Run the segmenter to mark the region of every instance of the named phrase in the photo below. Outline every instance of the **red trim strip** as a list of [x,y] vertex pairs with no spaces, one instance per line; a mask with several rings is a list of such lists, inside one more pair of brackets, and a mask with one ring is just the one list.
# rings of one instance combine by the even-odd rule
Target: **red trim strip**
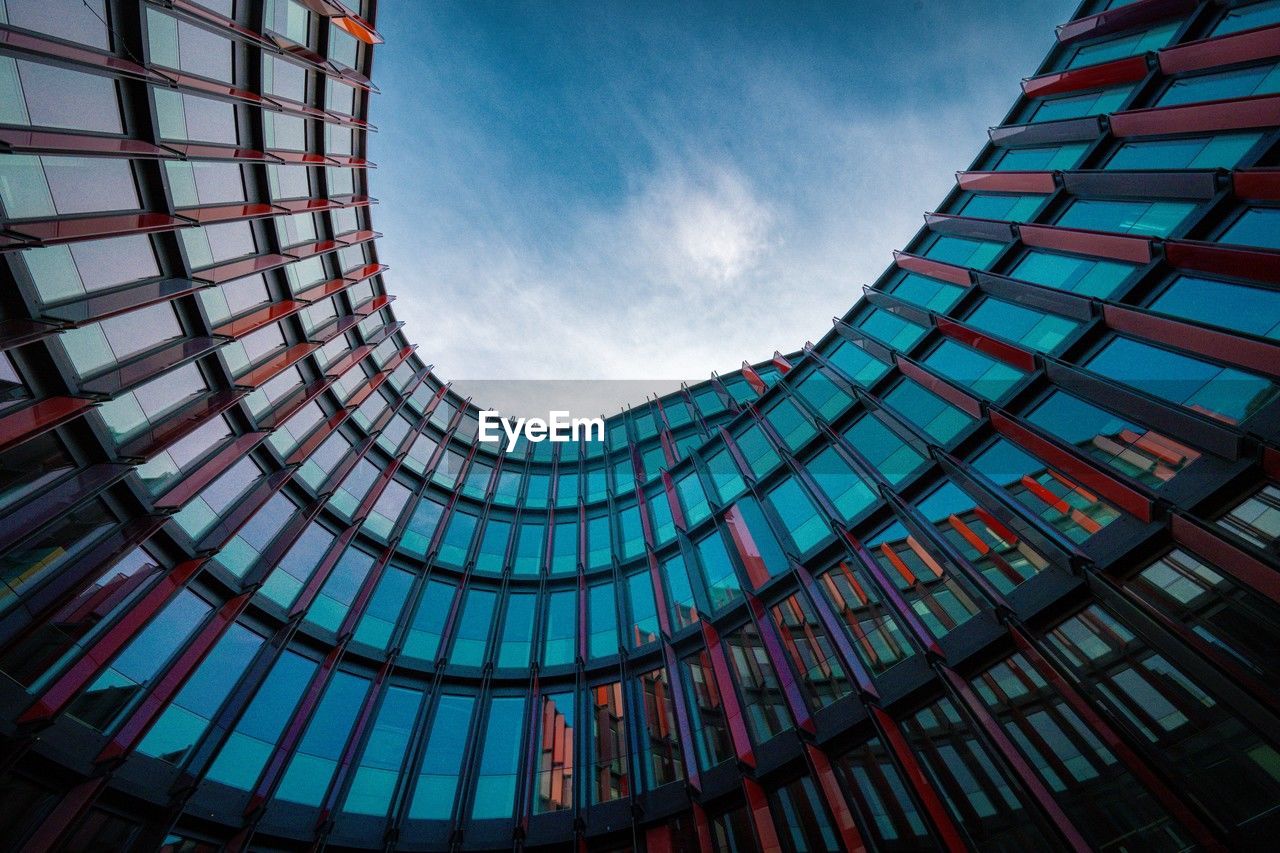
[[1252,588],[1280,604],[1280,574],[1256,558],[1197,523],[1179,514],[1171,516],[1171,531],[1174,541],[1203,557],[1215,567],[1229,574],[1244,585]]
[[1232,174],[1233,194],[1240,199],[1280,200],[1280,169],[1254,169],[1237,171]]
[[938,317],[934,319],[936,327],[942,334],[1026,372],[1033,372],[1036,368],[1034,354],[1018,347],[969,328],[949,319]]
[[700,620],[699,625],[708,656],[712,666],[712,673],[730,731],[730,735],[739,761],[748,767],[754,768],[757,764],[735,688],[735,683],[730,673],[729,665],[718,632],[704,620]]
[[90,647],[87,652],[45,691],[16,721],[20,724],[49,719],[61,711],[70,701],[135,635],[186,583],[203,566],[204,558],[197,558],[178,564],[164,577],[115,624]]
[[724,518],[739,556],[745,567],[753,589],[758,589],[771,578],[763,558],[738,507],[734,505],[725,513]]
[[1163,49],[1158,52],[1159,68],[1165,75],[1216,67],[1273,57],[1280,54],[1280,26],[1272,26],[1232,34],[1221,37],[1204,39]]
[[783,849],[777,833],[763,788],[751,778],[745,776],[742,781],[747,806],[756,835],[756,840],[761,853],[782,853]]
[[227,601],[184,650],[180,656],[155,685],[95,759],[99,763],[121,756],[133,747],[186,682],[214,645],[225,633],[245,608],[252,596],[252,592],[246,592]]
[[154,503],[157,510],[177,509],[184,506],[209,484],[228,470],[237,462],[245,456],[267,436],[266,430],[242,434],[206,462],[194,470],[186,473],[178,483]]
[[91,405],[89,400],[70,397],[50,397],[36,402],[19,410],[0,418],[0,451],[6,450],[54,428],[84,413]]
[[1023,80],[1022,90],[1029,98],[1134,82],[1143,79],[1149,72],[1146,55],[1140,55],[1099,64],[1056,72]]
[[1103,472],[1053,442],[1041,437],[995,408],[990,410],[990,420],[994,428],[1045,462],[1056,467],[1127,512],[1145,522],[1152,521],[1154,509],[1153,501],[1131,487]]
[[1148,239],[1121,235],[1052,226],[1020,224],[1017,228],[1020,239],[1028,246],[1107,258],[1142,264],[1149,263],[1152,257],[1151,243]]
[[966,287],[971,286],[971,277],[967,268],[957,266],[940,262],[904,252],[894,251],[894,264],[902,269]]
[[850,853],[867,853],[868,848],[861,835],[851,810],[842,792],[841,787],[829,760],[823,752],[812,744],[804,743],[805,754],[824,800],[834,818],[835,826],[844,849]]
[[1111,328],[1227,363],[1239,366],[1271,377],[1280,377],[1280,346],[1165,318],[1114,305],[1104,305],[1103,316],[1106,323]]
[[1250,279],[1263,282],[1280,283],[1280,253],[1264,250],[1228,247],[1217,244],[1186,241],[1167,241],[1165,245],[1165,259],[1174,267]]
[[1270,127],[1280,123],[1280,95],[1266,95],[1256,97],[1126,111],[1111,115],[1109,121],[1112,134],[1121,138],[1127,137]]
[[1014,192],[1045,194],[1053,193],[1057,189],[1053,171],[1013,171],[997,172],[975,171],[963,171],[957,173],[957,184],[961,189],[969,191]]
[[886,712],[875,706],[868,706],[871,714],[886,743],[897,759],[909,782],[924,806],[945,848],[954,853],[962,853],[969,850],[959,830],[948,813],[941,799],[920,766],[904,736],[894,720]]
[[982,403],[976,398],[972,397],[899,354],[895,354],[895,363],[904,376],[912,379],[933,393],[975,418],[981,419],[983,415]]

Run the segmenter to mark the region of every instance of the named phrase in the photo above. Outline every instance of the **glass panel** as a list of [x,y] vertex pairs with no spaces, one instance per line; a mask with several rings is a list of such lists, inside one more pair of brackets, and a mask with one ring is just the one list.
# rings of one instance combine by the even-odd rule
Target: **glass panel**
[[525,700],[520,697],[502,697],[491,700],[486,732],[482,744],[471,817],[475,819],[511,817],[514,809],[516,787],[520,765],[522,739],[519,734],[525,727]]
[[1119,517],[1119,511],[1055,469],[1051,468],[1007,440],[998,439],[971,462],[974,470],[1003,487],[1042,520],[1077,543],[1084,542]]
[[387,691],[372,725],[372,729],[352,778],[342,810],[349,814],[385,816],[393,800],[401,766],[408,752],[423,694],[419,691],[392,685]]
[[538,762],[533,797],[535,814],[572,809],[574,802],[574,759],[575,725],[574,696],[571,692],[542,696],[539,720]]
[[1152,488],[1158,488],[1175,477],[1180,471],[1201,456],[1198,451],[1140,425],[1128,421],[1063,391],[1055,391],[1027,415],[1028,422],[1041,428],[1080,450],[1084,454]]
[[1255,546],[1263,549],[1272,548],[1280,538],[1280,488],[1272,484],[1265,484],[1253,494],[1232,508],[1218,520],[1218,525]]
[[1047,637],[1079,680],[1096,694],[1117,725],[1137,740],[1149,743],[1182,788],[1204,803],[1213,803],[1214,813],[1229,824],[1239,826],[1280,806],[1280,755],[1272,744],[1194,681],[1118,622],[1107,610],[1095,605],[1058,625]]
[[469,696],[442,694],[438,701],[408,812],[410,819],[448,820],[454,809],[458,783],[466,748],[475,698]]
[[762,743],[790,728],[791,721],[776,674],[755,624],[749,623],[740,630],[724,638],[724,647],[729,659],[741,698],[743,713],[755,743]]
[[192,749],[206,733],[214,716],[263,644],[262,637],[241,625],[235,623],[224,634],[155,722],[138,747],[138,751],[175,765],[181,765]]
[[208,779],[246,791],[254,784],[285,728],[291,721],[296,706],[317,668],[315,663],[291,651],[284,651],[258,689],[250,704],[221,748],[207,775]]
[[298,744],[274,794],[275,799],[317,807],[324,797],[369,688],[369,679],[339,671],[333,675],[310,720],[306,730]]
[[1202,361],[1197,358],[1118,336],[1109,342],[1084,365],[1101,375],[1229,424],[1235,424],[1247,418],[1275,398],[1278,387],[1263,378],[1238,370]]
[[660,668],[639,676],[644,707],[645,727],[645,749],[648,757],[644,765],[648,777],[647,782],[651,789],[684,779],[684,763],[679,738],[674,701],[665,668]]
[[625,716],[621,682],[612,682],[589,688],[591,707],[591,804],[596,804],[629,797],[631,793],[628,769],[629,752],[624,722]]

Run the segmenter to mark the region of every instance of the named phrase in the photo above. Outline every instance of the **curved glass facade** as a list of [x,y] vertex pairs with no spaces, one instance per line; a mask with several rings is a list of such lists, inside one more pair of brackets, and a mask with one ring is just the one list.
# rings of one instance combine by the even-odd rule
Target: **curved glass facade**
[[435,375],[397,323],[375,243],[365,155],[376,43],[372,0],[0,0],[0,737],[0,828],[16,849],[397,849],[788,850],[1258,849],[1280,829],[1280,574],[1280,2],[1086,2],[974,162],[892,265],[816,344],[644,403],[608,420],[604,442],[526,445],[507,455],[477,441],[476,406]]

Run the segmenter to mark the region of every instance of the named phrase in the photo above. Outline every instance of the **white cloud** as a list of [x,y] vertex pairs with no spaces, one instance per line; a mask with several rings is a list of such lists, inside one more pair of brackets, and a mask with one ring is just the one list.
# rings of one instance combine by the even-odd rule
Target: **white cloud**
[[729,164],[720,163],[698,168],[675,168],[649,179],[641,191],[629,199],[621,215],[612,224],[618,246],[630,246],[652,259],[655,268],[672,279],[693,284],[729,285],[757,266],[769,247],[775,217],[768,204],[758,197],[747,178]]
[[[893,97],[854,75],[836,83],[817,70],[749,65],[734,69],[734,91],[698,89],[696,111],[659,92],[648,102],[604,86],[591,106],[624,118],[649,155],[621,158],[622,192],[558,194],[542,180],[545,164],[520,161],[494,129],[441,119],[424,123],[393,184],[376,172],[374,190],[385,202],[375,213],[383,259],[393,266],[387,284],[400,298],[395,307],[424,358],[446,379],[600,378],[659,380],[698,379],[816,341],[882,271],[943,197],[1010,103],[1030,59],[973,54],[968,34],[939,41],[929,63],[893,50],[866,60],[891,66],[900,88],[921,97]],[[616,403],[639,401],[638,386],[619,383]],[[834,97],[830,87],[843,84],[854,95]],[[615,409],[604,390],[597,411]],[[944,84],[952,90],[945,100],[933,91]],[[1045,45],[1024,48],[1034,58]]]

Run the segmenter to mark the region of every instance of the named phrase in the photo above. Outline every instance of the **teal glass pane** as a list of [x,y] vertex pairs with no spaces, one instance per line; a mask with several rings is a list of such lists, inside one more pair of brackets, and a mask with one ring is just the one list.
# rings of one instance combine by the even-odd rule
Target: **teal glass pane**
[[1260,377],[1126,338],[1115,338],[1085,364],[1090,370],[1142,391],[1231,423],[1239,423],[1275,398],[1276,386]]
[[1075,68],[1107,62],[1159,49],[1168,45],[1182,25],[1182,21],[1172,21],[1140,32],[1130,33],[1096,42],[1077,49],[1067,64],[1066,68]]
[[1178,276],[1169,285],[1149,306],[1152,310],[1189,320],[1274,339],[1280,339],[1280,291],[1270,289],[1190,276]]
[[1280,208],[1251,208],[1244,211],[1217,241],[1223,243],[1270,248],[1280,248]]
[[612,582],[594,585],[588,588],[588,654],[592,659],[616,655],[619,650],[614,590]]
[[587,519],[587,549],[586,564],[588,568],[598,568],[609,564],[612,559],[612,549],[610,525],[610,517],[606,515],[592,517]]
[[1009,341],[1046,353],[1056,353],[1079,327],[1077,322],[990,297],[985,299],[964,319],[967,324]]
[[1159,106],[1165,106],[1248,97],[1280,92],[1280,65],[1271,63],[1247,68],[1193,75],[1175,80],[1157,101]]
[[409,807],[408,816],[415,819],[448,819],[454,807],[461,765],[466,750],[474,701],[473,697],[444,694],[439,699]]
[[576,521],[555,523],[553,531],[553,547],[550,565],[550,573],[555,574],[569,573],[576,570],[578,554],[578,534]]
[[445,507],[433,500],[423,499],[417,506],[407,525],[400,541],[401,547],[411,554],[421,558],[425,558],[428,545],[443,514]]
[[635,504],[622,509],[618,515],[620,531],[620,541],[623,559],[628,560],[643,553],[645,544],[643,527],[639,509]]
[[874,308],[856,323],[858,328],[889,346],[900,351],[906,351],[927,333],[926,329],[884,309]]
[[723,449],[706,458],[706,464],[720,502],[725,504],[730,502],[745,489],[745,484],[728,449]]
[[853,398],[839,388],[829,377],[819,370],[811,368],[798,381],[794,387],[797,394],[821,417],[828,422],[833,420],[853,403]]
[[670,541],[676,535],[676,528],[669,501],[664,490],[660,490],[651,494],[647,501],[650,512],[654,542],[658,546]]
[[1077,199],[1065,210],[1056,223],[1060,227],[1064,227],[1145,236],[1168,237],[1195,208],[1196,204],[1189,202],[1162,202]]
[[661,563],[661,573],[666,582],[668,607],[674,629],[677,630],[697,622],[697,608],[688,569],[682,556],[678,553]]
[[385,815],[391,806],[402,763],[407,755],[422,695],[420,691],[393,686],[387,690],[372,726],[372,730],[352,779],[342,810],[348,814],[379,816]]
[[306,731],[298,744],[274,794],[275,799],[317,807],[323,799],[370,685],[369,680],[339,670],[331,679],[307,726]]
[[1022,195],[997,195],[979,194],[971,197],[960,209],[961,214],[968,217],[1006,221],[1025,222],[1032,218],[1048,196],[1036,195],[1032,196]]
[[407,657],[429,662],[434,662],[439,651],[442,638],[441,633],[448,617],[455,591],[454,586],[438,581],[427,581],[405,639],[403,653]]
[[1228,10],[1212,32],[1215,37],[1280,23],[1280,0],[1267,0]]
[[478,522],[476,515],[454,509],[437,550],[436,559],[442,565],[460,567],[465,564],[473,535]]
[[827,356],[832,365],[853,383],[865,388],[871,385],[888,371],[889,367],[851,341],[841,340]]
[[1011,277],[1048,287],[1091,297],[1108,298],[1117,292],[1123,282],[1129,278],[1137,267],[1133,264],[1033,250],[1028,252],[1009,273]]
[[577,595],[575,590],[559,590],[549,596],[546,626],[543,639],[543,653],[542,662],[544,666],[558,666],[572,663],[576,656],[577,626]]
[[675,481],[675,488],[681,503],[687,526],[691,527],[696,525],[710,515],[710,507],[701,483],[695,471],[691,471]]
[[627,594],[630,610],[628,643],[630,648],[637,648],[648,644],[657,640],[660,628],[653,588],[649,572],[646,570],[634,573],[627,578]]
[[497,667],[522,669],[528,667],[531,658],[534,623],[536,608],[536,594],[517,593],[508,595],[508,603],[503,619],[502,637],[497,662]]
[[867,414],[855,421],[844,433],[845,439],[893,485],[898,485],[923,465],[925,459],[873,414]]
[[942,399],[912,380],[904,378],[883,397],[883,401],[898,414],[917,425],[941,445],[945,445],[974,422],[972,417]]
[[1005,244],[959,237],[939,236],[924,252],[924,256],[941,262],[983,270],[988,269],[996,257],[1005,248]]
[[1132,91],[1132,85],[1095,92],[1046,98],[1034,111],[1030,120],[1037,123],[1110,113],[1120,108]]
[[767,499],[784,524],[800,554],[804,554],[832,534],[825,519],[797,481],[791,478],[787,478],[768,492]]
[[520,770],[521,740],[520,733],[525,727],[524,711],[525,701],[522,697],[499,697],[491,701],[487,726],[482,744],[471,817],[477,819],[512,817],[514,809],[515,793]]
[[914,273],[907,273],[894,281],[886,290],[899,298],[929,310],[946,313],[965,292],[965,288]]
[[833,448],[827,448],[806,463],[805,468],[818,486],[841,514],[843,521],[849,522],[875,503],[879,499],[874,491]]
[[1200,455],[1197,451],[1063,391],[1055,391],[1027,415],[1028,422],[1078,449],[1082,453],[1151,488],[1160,488]]
[[782,399],[769,409],[765,416],[788,447],[794,452],[818,432],[811,424],[803,415],[797,406],[789,400]]
[[1058,146],[1012,149],[1006,150],[995,166],[996,171],[1037,171],[1070,170],[1078,165],[1088,147],[1088,143],[1073,143]]
[[208,779],[243,790],[249,789],[257,779],[285,726],[291,719],[296,706],[317,668],[317,664],[293,652],[285,651],[279,658],[257,691],[232,733],[222,747],[207,774]]
[[748,496],[740,500],[736,506],[743,519],[770,576],[779,574],[787,570],[788,562],[787,557],[774,533],[773,528],[765,516],[763,509],[754,497]]
[[741,454],[757,479],[762,478],[781,463],[781,459],[771,445],[761,429],[753,424],[734,437],[736,443]]
[[542,565],[544,541],[544,525],[540,523],[530,523],[526,522],[520,524],[518,538],[512,568],[514,575],[533,575],[538,573]]
[[138,747],[138,751],[173,764],[180,764],[207,730],[212,718],[231,691],[264,642],[262,637],[239,624],[233,624],[218,642],[156,721]]
[[695,549],[709,596],[712,608],[718,610],[741,597],[741,589],[736,570],[721,537],[717,531],[695,543]]
[[1105,165],[1105,169],[1130,170],[1234,169],[1244,156],[1262,138],[1260,133],[1236,133],[1204,137],[1124,143],[1117,148]]
[[325,630],[336,632],[340,627],[350,605],[356,596],[374,564],[374,557],[356,548],[348,548],[334,566],[307,614],[306,620]]
[[381,650],[386,649],[398,624],[401,611],[409,597],[414,581],[414,574],[395,567],[390,567],[385,571],[367,605],[354,634],[354,640]]
[[980,396],[997,401],[1004,399],[1027,375],[1019,370],[954,341],[945,341],[924,358],[924,363],[940,374],[972,390]]
[[501,572],[504,566],[505,557],[512,527],[511,523],[490,517],[485,523],[476,559],[475,568],[479,571],[493,573]]
[[466,595],[461,617],[455,629],[455,635],[449,659],[450,665],[477,667],[483,664],[486,656],[489,633],[497,597],[493,591],[472,589]]

